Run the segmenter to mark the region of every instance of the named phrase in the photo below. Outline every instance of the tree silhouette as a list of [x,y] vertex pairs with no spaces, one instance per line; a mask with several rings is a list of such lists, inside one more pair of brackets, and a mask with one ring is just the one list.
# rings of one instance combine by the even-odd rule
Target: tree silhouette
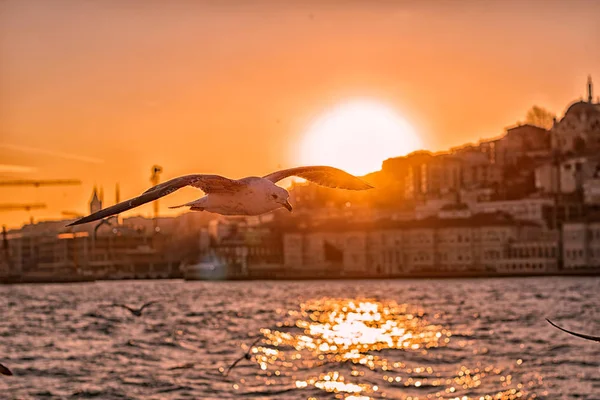
[[549,111],[541,107],[535,105],[527,112],[525,122],[529,124],[533,125],[550,130],[552,128],[554,119],[557,116]]

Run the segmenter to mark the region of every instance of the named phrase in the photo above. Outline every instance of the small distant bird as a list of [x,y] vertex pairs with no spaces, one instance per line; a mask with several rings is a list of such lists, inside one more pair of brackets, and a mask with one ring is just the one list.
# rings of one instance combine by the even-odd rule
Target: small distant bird
[[553,322],[548,319],[546,319],[550,324],[558,329],[563,331],[574,336],[589,340],[594,341],[600,342],[600,337],[598,336],[592,336],[584,334],[578,333],[573,332],[565,329],[553,323]]
[[117,217],[118,216],[110,216],[110,217],[103,219],[95,226],[94,231],[94,236],[93,234],[94,240],[97,240],[97,232],[98,230],[102,225],[113,226],[110,220]]
[[151,301],[147,303],[146,303],[139,308],[135,309],[123,304],[114,304],[111,306],[116,307],[120,307],[126,309],[131,312],[134,316],[140,317],[142,314],[143,310],[153,304],[157,303],[157,301]]
[[8,376],[12,376],[13,375],[11,371],[6,367],[4,365],[0,364],[0,374]]
[[262,339],[262,336],[256,339],[250,346],[247,352],[241,357],[234,361],[232,365],[230,365],[228,369],[222,375],[227,376],[231,369],[232,369],[241,361],[245,359],[250,361],[251,357],[251,352],[255,344]]
[[189,207],[193,211],[206,211],[226,215],[246,215],[251,216],[260,215],[284,207],[291,212],[292,208],[289,202],[289,193],[274,183],[292,176],[296,176],[326,187],[354,190],[364,190],[374,188],[360,179],[339,169],[327,166],[308,166],[281,170],[262,177],[248,177],[237,180],[231,179],[216,175],[208,175],[198,174],[182,176],[152,187],[139,196],[91,214],[66,226],[82,224],[112,216],[158,199],[186,186],[191,186],[201,189],[206,195],[194,201],[170,208]]
[[188,362],[190,363],[186,363],[174,366],[169,368],[168,370],[172,370],[189,369],[194,368],[195,364],[196,363]]

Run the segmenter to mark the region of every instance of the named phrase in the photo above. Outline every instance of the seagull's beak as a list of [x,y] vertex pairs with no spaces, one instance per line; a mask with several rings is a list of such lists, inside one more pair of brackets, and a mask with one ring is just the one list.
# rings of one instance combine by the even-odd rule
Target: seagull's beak
[[285,200],[285,203],[281,204],[287,209],[288,209],[288,211],[292,212],[292,208],[293,209],[291,205],[288,201],[289,200]]

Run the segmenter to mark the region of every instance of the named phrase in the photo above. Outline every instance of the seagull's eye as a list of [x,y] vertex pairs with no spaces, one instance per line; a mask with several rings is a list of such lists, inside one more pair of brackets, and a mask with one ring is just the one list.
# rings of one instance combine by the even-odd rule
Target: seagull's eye
[[270,196],[274,199],[277,199],[279,197],[275,194],[273,194]]

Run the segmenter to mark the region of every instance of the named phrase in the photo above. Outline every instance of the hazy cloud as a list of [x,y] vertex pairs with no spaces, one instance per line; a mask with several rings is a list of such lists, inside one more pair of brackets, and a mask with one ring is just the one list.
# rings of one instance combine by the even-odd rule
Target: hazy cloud
[[66,153],[45,149],[33,148],[33,147],[17,145],[9,144],[4,144],[0,143],[0,148],[22,152],[32,154],[39,154],[44,155],[77,161],[83,162],[87,163],[98,164],[104,163],[104,160],[92,157],[85,156]]
[[0,173],[31,173],[37,171],[37,168],[32,167],[28,166],[15,165],[7,164],[0,164]]

